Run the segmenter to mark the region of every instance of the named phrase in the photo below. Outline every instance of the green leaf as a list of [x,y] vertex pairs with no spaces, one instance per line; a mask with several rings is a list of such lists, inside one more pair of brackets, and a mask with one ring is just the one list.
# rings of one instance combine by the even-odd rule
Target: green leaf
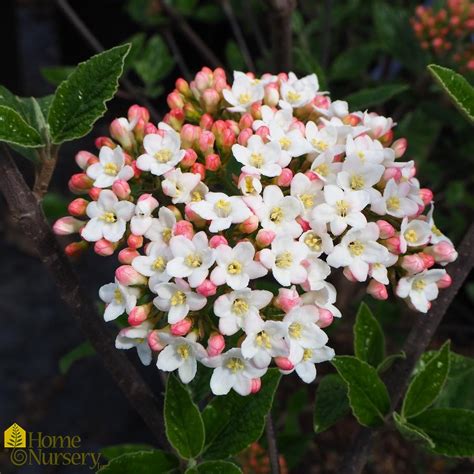
[[474,456],[474,411],[459,409],[454,409],[441,408],[437,409],[429,409],[409,421],[424,432],[431,438],[435,445],[430,449],[438,454],[455,457],[469,457]]
[[390,407],[389,395],[385,386],[379,377],[375,368],[360,360],[354,357],[348,356],[337,356],[331,361],[337,370],[339,374],[347,384],[348,390],[349,402],[354,415],[360,423],[365,426],[376,426],[382,424],[385,416],[388,412]]
[[69,370],[72,365],[77,361],[89,356],[95,355],[95,351],[89,341],[85,341],[60,358],[59,363],[59,369],[61,374],[65,375]]
[[377,372],[380,374],[384,373],[384,372],[390,368],[397,359],[406,359],[406,355],[404,351],[400,351],[402,352],[396,354],[392,354],[386,357],[377,367]]
[[49,110],[48,121],[53,143],[57,144],[82,137],[90,131],[95,121],[106,112],[106,102],[110,100],[116,92],[118,87],[118,81],[123,71],[124,60],[131,46],[127,44],[118,46],[97,55],[84,62],[79,64],[66,81],[62,82],[55,94]]
[[115,474],[158,474],[170,474],[178,472],[179,460],[172,454],[156,450],[158,451],[141,451],[133,453],[123,454],[111,460],[108,464],[97,471],[98,473]]
[[443,388],[449,372],[449,341],[447,341],[437,353],[422,370],[420,370],[410,383],[403,402],[402,409],[402,416],[405,418],[411,418],[421,413],[434,403]]
[[43,143],[40,134],[23,119],[20,114],[10,107],[0,105],[0,141],[3,141],[7,143],[29,148],[34,148],[42,146]]
[[173,374],[168,379],[166,390],[164,408],[165,424],[166,434],[170,442],[180,456],[186,459],[197,457],[201,452],[204,446],[204,441],[205,437],[204,426],[198,407],[194,404],[188,391]]
[[140,56],[145,45],[146,37],[146,33],[136,33],[125,42],[130,44],[131,46],[130,50],[124,61],[124,72],[125,72],[132,68],[135,62]]
[[331,79],[335,80],[346,79],[353,79],[361,75],[367,71],[369,65],[373,60],[375,55],[379,49],[378,45],[369,43],[356,46],[343,51],[334,61],[331,68],[330,75]]
[[207,406],[203,412],[203,417],[206,430],[206,449],[203,456],[209,459],[222,459],[237,454],[259,439],[263,433],[266,417],[272,406],[274,396],[281,377],[278,369],[270,369],[262,379],[262,388],[258,393],[244,397],[233,392],[228,395],[214,398]]
[[54,66],[52,67],[45,67],[41,69],[41,73],[44,78],[52,85],[57,86],[67,79],[70,75],[76,68],[72,66]]
[[349,108],[352,110],[364,109],[381,104],[385,102],[408,89],[408,85],[402,84],[387,84],[375,87],[363,89],[346,97],[345,99],[349,104]]
[[323,377],[320,382],[316,392],[316,399],[314,409],[314,431],[317,433],[323,432],[333,425],[350,411],[346,382],[338,374],[330,374]]
[[207,461],[187,470],[185,474],[238,474],[242,473],[242,470],[232,462],[224,461]]
[[434,443],[432,439],[422,430],[418,427],[410,423],[399,415],[398,413],[394,412],[393,417],[395,425],[398,430],[407,440],[412,441],[420,441],[429,447],[434,447]]
[[128,454],[135,453],[141,451],[141,452],[146,451],[154,451],[154,448],[152,446],[145,444],[121,444],[119,445],[115,445],[102,448],[100,451],[107,460],[111,460],[116,458],[124,454]]
[[359,307],[354,328],[354,349],[356,357],[375,367],[381,363],[385,357],[385,339],[383,331],[379,323],[368,306],[362,302]]
[[463,76],[448,68],[433,64],[431,64],[427,68],[461,112],[465,115],[470,122],[474,123],[474,88]]

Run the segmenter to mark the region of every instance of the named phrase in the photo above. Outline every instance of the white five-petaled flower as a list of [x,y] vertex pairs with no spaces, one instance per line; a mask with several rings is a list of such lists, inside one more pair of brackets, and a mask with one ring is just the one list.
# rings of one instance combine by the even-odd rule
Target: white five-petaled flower
[[432,270],[426,270],[418,274],[401,278],[397,285],[396,292],[397,296],[404,298],[409,298],[412,305],[419,311],[425,313],[429,310],[431,301],[437,298],[439,290],[436,283],[446,274],[446,271],[441,269],[436,269]]
[[173,228],[176,223],[176,217],[173,212],[169,209],[165,207],[160,207],[158,214],[158,218],[153,218],[152,222],[149,228],[145,234],[145,237],[149,239],[153,242],[159,242],[163,243],[168,244],[172,236]]
[[409,222],[406,216],[402,221],[400,229],[400,249],[402,253],[406,252],[408,247],[416,247],[424,245],[429,241],[431,234],[431,230],[428,222],[418,219],[414,219]]
[[308,121],[305,127],[306,138],[311,147],[311,151],[316,154],[327,152],[331,157],[344,151],[344,145],[338,145],[338,132],[336,127],[330,125],[319,128],[314,122]]
[[209,269],[214,262],[215,258],[213,249],[209,247],[207,235],[203,230],[194,235],[192,241],[181,235],[172,237],[169,245],[174,258],[167,263],[166,272],[173,277],[187,278],[190,286],[194,288],[200,285],[205,279],[209,273]]
[[294,370],[304,383],[311,383],[316,379],[317,372],[315,364],[331,360],[335,355],[335,350],[325,345],[317,348],[308,348],[304,349],[303,357],[299,362],[294,365]]
[[137,326],[128,327],[121,329],[116,338],[115,345],[116,349],[122,349],[127,350],[136,347],[138,355],[143,365],[150,365],[152,358],[152,354],[151,349],[148,343],[148,335],[152,328],[152,323],[146,321]]
[[318,257],[324,253],[329,254],[332,250],[334,246],[333,241],[328,232],[326,224],[317,223],[313,221],[311,223],[311,229],[305,232],[300,236],[299,241],[303,243],[307,246],[309,255],[313,255]]
[[367,222],[366,218],[361,211],[368,205],[370,197],[366,191],[345,191],[335,185],[325,185],[324,192],[325,203],[319,205],[314,208],[312,214],[312,218],[316,224],[324,224],[329,223],[330,229],[333,234],[337,236],[342,234],[349,225],[355,229],[364,227]]
[[313,254],[308,256],[305,261],[305,266],[307,273],[307,283],[310,290],[319,290],[324,287],[326,283],[326,279],[331,272],[329,265],[324,261],[317,257]]
[[285,131],[289,130],[293,120],[292,107],[286,107],[276,110],[274,110],[270,107],[264,104],[261,108],[261,120],[255,120],[252,124],[253,131],[257,131],[261,126],[265,126],[269,128],[276,125],[281,128]]
[[184,157],[185,151],[180,149],[181,141],[180,136],[176,131],[166,124],[162,122],[159,124],[160,134],[146,134],[143,140],[143,146],[146,152],[137,158],[137,168],[144,171],[148,171],[154,175],[160,176],[172,170]]
[[243,146],[235,143],[232,147],[232,152],[236,160],[243,165],[242,171],[246,173],[255,174],[271,177],[276,177],[281,173],[282,165],[280,164],[281,152],[280,146],[274,142],[264,143],[262,139],[259,135],[253,135],[248,139],[247,146]]
[[183,279],[175,279],[175,283],[162,283],[157,285],[153,290],[158,296],[154,298],[153,303],[160,311],[168,312],[168,323],[174,324],[182,320],[188,315],[189,311],[197,311],[203,308],[206,304],[207,299],[201,295],[191,291],[190,287]]
[[115,319],[125,312],[128,314],[136,305],[137,301],[138,289],[125,286],[116,281],[115,283],[110,283],[102,286],[99,290],[99,297],[107,304],[104,314],[104,320],[108,322]]
[[430,244],[436,244],[440,242],[445,241],[453,245],[451,240],[446,236],[442,233],[436,225],[433,217],[434,209],[434,205],[435,204],[431,203],[431,207],[427,214],[427,221],[430,231]]
[[302,262],[306,257],[308,253],[307,245],[297,241],[290,237],[280,236],[274,239],[271,245],[271,249],[263,249],[260,253],[260,260],[265,267],[271,270],[274,277],[282,286],[290,286],[292,283],[299,284],[303,283],[307,278],[307,272]]
[[317,204],[321,204],[324,200],[322,190],[323,186],[323,182],[317,179],[311,180],[309,177],[302,173],[297,173],[293,178],[291,183],[290,190],[291,196],[298,198],[302,205],[302,217],[307,220],[310,219],[312,210]]
[[146,256],[138,256],[133,259],[132,266],[136,271],[145,276],[149,277],[148,287],[153,291],[157,284],[168,282],[171,278],[166,269],[167,268],[167,264],[172,257],[171,249],[165,244],[161,242],[150,242],[146,248]]
[[126,222],[130,220],[134,212],[135,205],[128,201],[120,201],[114,193],[110,190],[102,190],[97,201],[93,201],[88,204],[86,212],[90,219],[82,230],[81,234],[84,239],[91,242],[95,242],[103,238],[107,239],[111,242],[117,242],[122,238],[126,230]]
[[376,223],[371,222],[361,229],[350,229],[343,237],[340,244],[336,245],[331,253],[327,258],[327,263],[333,267],[337,268],[342,267],[348,267],[355,278],[359,281],[365,281],[367,277],[369,269],[369,264],[377,263],[385,261],[389,257],[387,248],[376,242],[379,237],[379,230]]
[[181,203],[187,203],[192,201],[192,193],[198,185],[201,178],[199,174],[193,173],[183,173],[179,167],[166,173],[165,178],[161,183],[163,192],[166,196],[171,197],[174,204]]
[[319,155],[312,161],[311,166],[311,170],[322,180],[327,184],[334,184],[336,181],[337,175],[342,167],[342,163],[334,161],[334,155],[329,150],[324,152]]
[[212,282],[216,285],[221,285],[226,284],[235,290],[241,290],[247,287],[250,279],[259,278],[267,274],[267,270],[261,263],[254,261],[255,249],[253,245],[249,242],[239,242],[233,249],[227,245],[220,245],[215,250],[217,266],[213,270],[210,277]]
[[127,181],[132,178],[134,174],[132,166],[125,165],[125,158],[122,150],[120,146],[117,146],[114,150],[106,146],[100,148],[99,158],[99,162],[90,165],[87,169],[87,175],[92,179],[94,179],[94,186],[100,188],[106,188],[111,186],[117,180],[122,180]]
[[234,335],[241,327],[246,333],[253,332],[259,329],[263,321],[260,316],[259,310],[267,306],[273,298],[273,294],[269,291],[265,290],[253,290],[246,288],[241,290],[229,292],[218,297],[214,304],[214,314],[219,318],[219,329],[222,334],[227,335]]
[[245,112],[250,108],[252,104],[263,99],[264,95],[264,89],[263,84],[261,81],[254,79],[239,71],[234,71],[234,81],[230,90],[225,88],[222,92],[225,99],[232,106],[227,109],[232,112]]
[[250,210],[240,196],[229,196],[223,193],[217,192],[210,192],[205,195],[205,199],[200,201],[194,202],[190,204],[190,208],[203,219],[211,221],[209,228],[210,232],[215,233],[229,228],[233,224],[242,223],[252,215]]
[[135,214],[132,218],[130,223],[130,227],[133,234],[138,235],[144,235],[148,231],[152,224],[153,220],[152,213],[157,208],[159,204],[157,200],[150,194],[142,194],[138,200],[135,207]]
[[242,354],[241,349],[234,348],[218,356],[204,360],[204,364],[215,368],[211,377],[210,386],[214,395],[223,395],[228,394],[232,388],[239,394],[243,396],[251,394],[252,385],[252,379],[259,378],[265,374],[267,368],[261,369],[257,368],[250,360],[246,360]]
[[288,81],[281,81],[280,91],[282,99],[280,103],[284,102],[288,104],[293,108],[303,107],[314,99],[319,89],[319,83],[316,75],[312,74],[299,79],[296,76],[292,71],[288,75]]
[[415,215],[418,211],[418,204],[409,197],[410,189],[410,185],[408,182],[404,182],[397,184],[394,179],[390,179],[386,184],[383,194],[381,197],[373,201],[371,206],[371,210],[380,215],[387,214],[399,218]]
[[281,152],[279,163],[281,167],[287,167],[293,157],[297,157],[308,153],[313,149],[307,141],[299,129],[291,129],[287,131],[275,124],[270,126],[270,131],[269,138],[271,143],[276,143],[280,146]]
[[164,332],[160,332],[159,337],[161,342],[168,345],[160,352],[157,361],[157,365],[158,369],[169,372],[176,370],[182,383],[187,384],[193,380],[197,371],[197,361],[200,361],[206,357],[207,353],[203,346],[196,342],[192,333],[185,337],[176,337]]
[[372,140],[366,133],[355,138],[351,135],[348,135],[346,141],[346,158],[356,158],[363,162],[381,164],[384,159],[384,148],[378,140]]

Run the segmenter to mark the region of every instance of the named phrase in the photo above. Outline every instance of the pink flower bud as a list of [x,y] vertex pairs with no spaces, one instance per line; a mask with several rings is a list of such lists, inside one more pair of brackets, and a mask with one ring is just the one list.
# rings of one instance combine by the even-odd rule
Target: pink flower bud
[[253,132],[251,128],[245,128],[247,129],[243,129],[239,134],[237,138],[237,142],[241,145],[243,146],[247,146],[248,140],[253,134]]
[[260,136],[264,142],[266,142],[268,141],[268,137],[270,132],[268,127],[264,126],[262,126],[257,129],[256,134]]
[[293,178],[293,174],[292,170],[288,168],[284,168],[281,172],[277,179],[277,185],[282,187],[286,187],[290,185]]
[[389,147],[393,140],[393,134],[394,136],[393,130],[390,129],[383,135],[378,138],[378,139],[382,144],[385,147]]
[[249,128],[251,129],[254,120],[250,113],[244,113],[241,117],[238,123],[240,131],[241,130],[243,130]]
[[68,235],[72,234],[77,233],[84,227],[86,223],[82,221],[70,216],[66,216],[59,219],[55,222],[53,226],[53,230],[56,235]]
[[222,334],[214,332],[215,333],[212,333],[208,340],[207,352],[209,356],[214,357],[222,353],[225,347],[225,340]]
[[262,383],[260,378],[255,378],[251,380],[251,392],[249,393],[253,394],[257,393],[260,391]]
[[399,168],[391,167],[393,168],[388,168],[384,171],[383,178],[385,181],[389,181],[390,179],[394,179],[395,181],[399,181],[402,176],[402,174]]
[[177,109],[175,108],[181,109],[184,107],[184,103],[183,96],[176,90],[174,90],[174,91],[167,95],[167,104],[170,109]]
[[197,154],[192,148],[188,148],[185,153],[183,160],[180,163],[180,165],[187,168],[190,167],[196,162],[197,158]]
[[207,297],[213,296],[216,294],[217,290],[217,286],[208,279],[206,279],[196,288],[196,292],[201,295]]
[[113,254],[115,250],[116,246],[116,244],[109,241],[105,239],[101,239],[94,243],[94,252],[99,255],[102,256],[109,256]]
[[82,150],[77,153],[75,157],[76,164],[83,170],[85,170],[91,163],[92,162],[98,160],[97,156],[96,156],[91,153],[87,151]]
[[386,239],[383,243],[391,253],[398,255],[402,252],[401,251],[400,244],[401,246],[400,238],[397,236],[393,236],[393,237]]
[[165,346],[160,340],[159,336],[159,332],[158,330],[154,330],[149,333],[148,338],[148,344],[153,351],[158,352],[162,350]]
[[88,194],[91,199],[95,201],[97,201],[102,190],[101,188],[93,187],[89,190]]
[[175,336],[184,336],[189,333],[192,327],[193,323],[193,322],[190,318],[186,318],[170,326],[171,330],[171,334]]
[[214,120],[211,115],[206,113],[202,115],[200,120],[199,125],[202,129],[207,130],[211,130],[212,126],[213,126]]
[[233,130],[229,129],[224,130],[221,147],[223,151],[230,151],[231,147],[235,144],[236,140],[236,135]]
[[89,203],[88,201],[82,198],[77,198],[72,201],[68,206],[68,211],[72,216],[81,217],[79,216],[84,216],[86,213],[86,209]]
[[130,195],[131,194],[131,190],[130,186],[127,181],[125,181],[120,179],[116,181],[115,181],[112,186],[112,190],[118,198],[123,200],[127,199]]
[[395,229],[391,224],[384,220],[377,220],[376,223],[379,229],[380,233],[380,238],[383,239],[387,239],[393,237],[395,234]]
[[251,215],[251,216],[239,225],[238,228],[240,231],[246,234],[250,234],[254,232],[258,228],[259,224],[259,220],[257,216],[255,215]]
[[134,248],[128,247],[123,249],[119,252],[118,257],[119,262],[125,265],[130,265],[136,257],[140,256],[139,252]]
[[94,142],[96,147],[100,150],[103,146],[106,146],[113,149],[117,147],[115,143],[111,138],[104,136],[101,137],[97,137]]
[[216,112],[221,98],[220,94],[216,90],[212,88],[208,88],[202,93],[201,100],[204,109],[206,113],[212,113]]
[[209,246],[214,249],[221,245],[228,245],[228,241],[227,240],[224,236],[220,235],[214,235],[209,241]]
[[395,153],[395,157],[398,158],[402,157],[405,153],[407,148],[407,141],[404,137],[399,139],[395,140],[391,146]]
[[145,135],[150,134],[157,134],[158,130],[156,126],[152,123],[151,124],[150,122],[146,124],[145,129]]
[[434,266],[435,262],[435,260],[433,256],[424,252],[417,253],[423,261],[425,270],[426,269],[428,269]]
[[437,284],[438,288],[442,289],[447,288],[452,285],[452,279],[451,277],[447,272],[441,279],[437,281]]
[[78,173],[73,175],[72,175],[69,181],[68,185],[71,192],[75,194],[87,194],[89,190],[93,185],[93,180],[84,173]]
[[319,318],[317,322],[317,324],[320,328],[324,328],[330,326],[332,323],[334,319],[332,312],[326,309],[322,308],[318,308],[319,314]]
[[201,132],[198,142],[199,146],[199,148],[204,154],[208,154],[212,152],[214,146],[215,138],[214,134],[211,131],[205,130]]
[[257,234],[256,238],[256,242],[259,247],[262,248],[266,247],[270,245],[274,239],[276,234],[272,231],[270,230],[260,229]]
[[314,100],[313,103],[316,107],[323,109],[328,109],[330,105],[330,100],[328,96],[318,95],[317,95]]
[[204,180],[206,175],[206,170],[204,164],[195,162],[191,168],[191,172],[197,174],[198,174],[201,176],[201,180]]
[[132,326],[137,326],[144,322],[148,317],[151,311],[153,304],[151,303],[141,305],[139,306],[135,306],[130,312],[128,316],[128,323]]
[[425,206],[431,203],[433,199],[433,193],[430,189],[426,188],[421,188],[419,191],[420,198],[421,198]]
[[182,148],[192,148],[194,144],[199,138],[201,132],[200,128],[190,124],[185,124],[181,129],[180,134],[182,142]]
[[78,242],[73,242],[69,244],[65,247],[64,251],[67,256],[71,258],[76,258],[80,256],[87,248],[88,247],[88,243],[84,241],[80,241]]
[[185,214],[186,218],[197,226],[203,222],[205,223],[205,219],[204,221],[198,214],[194,212],[189,204],[186,204],[185,209]]
[[219,155],[217,154],[210,154],[205,157],[205,164],[206,170],[211,171],[216,171],[220,168],[221,164],[221,160]]
[[295,220],[299,223],[303,230],[303,232],[309,231],[311,227],[309,222],[304,219],[300,217],[299,217]]
[[311,181],[316,181],[321,179],[313,172],[309,170],[304,173]]
[[177,221],[173,229],[173,234],[176,235],[174,236],[181,235],[185,237],[190,240],[193,238],[194,234],[194,229],[192,223],[188,221],[184,220]]
[[140,235],[130,234],[128,238],[127,239],[127,244],[129,248],[133,249],[137,249],[142,247],[143,245],[143,236]]
[[[196,107],[193,103],[187,102],[189,103],[185,103],[183,108],[184,114],[185,119],[191,122],[199,122],[200,117],[201,113]],[[181,110],[179,109],[174,109],[177,110]]]
[[371,280],[368,285],[366,290],[369,295],[378,300],[385,300],[388,298],[388,294],[386,286],[379,282],[375,280]]
[[452,262],[457,258],[458,254],[454,248],[452,244],[447,241],[442,241],[434,245],[425,249],[425,252],[433,256],[436,262],[445,264]]
[[163,120],[167,123],[173,128],[178,132],[181,128],[185,120],[185,116],[184,111],[178,108],[174,108],[176,109],[171,109],[170,111]]
[[135,138],[130,128],[130,124],[126,118],[119,118],[112,121],[109,127],[110,135],[126,150],[131,150],[135,145]]
[[275,357],[274,360],[275,363],[281,370],[286,371],[290,371],[294,369],[294,365],[288,358],[284,357]]
[[175,86],[178,91],[186,97],[191,97],[191,91],[188,82],[184,79],[179,77],[176,81]]
[[279,90],[279,86],[278,83],[270,83],[265,86],[264,91],[264,103],[269,106],[273,107],[277,106],[280,98]]
[[126,286],[147,284],[147,278],[142,275],[135,270],[131,265],[122,265],[115,270],[115,276],[118,282]]
[[287,313],[293,308],[300,305],[302,301],[295,287],[293,286],[290,288],[280,288],[278,295],[274,301],[274,306],[282,310]]
[[405,270],[410,274],[414,274],[419,273],[425,269],[425,263],[423,259],[417,254],[408,255],[404,256],[401,260],[401,267]]

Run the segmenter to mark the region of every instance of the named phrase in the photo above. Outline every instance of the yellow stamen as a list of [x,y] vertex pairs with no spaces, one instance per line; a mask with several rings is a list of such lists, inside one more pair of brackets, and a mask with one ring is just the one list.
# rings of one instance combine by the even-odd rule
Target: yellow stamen
[[344,200],[339,200],[337,201],[336,202],[336,209],[338,214],[342,217],[346,217],[349,211],[349,209],[350,207],[348,202]]
[[443,235],[441,231],[440,231],[434,224],[431,228],[432,233],[436,235],[437,236],[441,236]]
[[242,267],[241,263],[235,260],[229,264],[227,268],[227,272],[232,275],[237,275],[241,273],[242,271]]
[[161,163],[167,163],[171,158],[173,154],[171,150],[167,149],[163,149],[159,151],[154,154],[156,160]]
[[314,206],[314,195],[312,194],[306,193],[299,196],[301,201],[306,209],[311,208]]
[[241,359],[233,357],[228,360],[226,364],[226,367],[234,374],[244,369],[244,364]]
[[351,189],[355,190],[359,190],[364,189],[365,183],[365,181],[363,177],[359,175],[353,175],[351,178],[350,185]]
[[419,279],[414,282],[412,286],[416,291],[420,291],[424,290],[427,284],[426,284],[425,280]]
[[404,234],[405,239],[409,242],[411,243],[415,243],[417,241],[418,237],[417,232],[413,229],[408,229]]
[[256,191],[253,185],[253,178],[249,176],[246,176],[245,179],[245,189],[248,194],[252,194]]
[[166,265],[166,263],[163,257],[160,256],[156,258],[156,259],[151,266],[152,270],[153,270],[161,272],[163,271]]
[[387,209],[391,211],[396,211],[400,209],[400,199],[394,195],[387,200]]
[[315,251],[320,251],[322,247],[322,239],[314,233],[310,232],[305,236],[304,243],[311,249]]
[[365,153],[363,151],[359,151],[358,150],[357,155],[361,161],[365,161]]
[[169,242],[171,238],[172,234],[172,232],[171,228],[167,228],[162,231],[162,238],[164,242]]
[[238,100],[241,105],[245,105],[249,103],[251,100],[251,95],[247,93],[243,93],[239,95]]
[[172,306],[182,305],[186,303],[186,297],[185,293],[181,291],[178,291],[174,293],[170,301]]
[[328,164],[324,163],[323,163],[316,167],[314,171],[321,176],[326,177],[329,173],[329,168]]
[[193,191],[191,194],[191,198],[192,202],[198,202],[202,200],[203,198],[202,194],[198,191]]
[[297,92],[293,91],[289,91],[287,95],[287,100],[288,98],[289,102],[295,102],[301,99],[301,94]]
[[105,174],[112,176],[116,176],[118,172],[118,167],[115,163],[111,162],[107,163],[103,167]]
[[256,337],[256,342],[259,347],[264,347],[268,349],[271,349],[272,345],[271,346],[270,338],[266,332],[265,331],[261,331]]
[[188,267],[197,268],[201,266],[202,264],[202,259],[200,255],[198,254],[188,254],[185,259],[185,263]]
[[248,312],[249,308],[249,306],[246,300],[237,298],[232,304],[232,312],[238,315],[242,315]]
[[314,139],[313,140],[312,138],[311,143],[315,149],[316,148],[322,151],[324,151],[328,149],[329,147],[328,143],[322,140]]
[[272,209],[270,213],[270,219],[273,223],[280,224],[283,219],[283,212],[281,208],[280,207],[276,207]]
[[284,150],[288,150],[292,143],[291,140],[286,137],[283,137],[279,139],[279,143],[282,149]]
[[289,334],[291,338],[296,339],[300,339],[302,335],[302,329],[303,329],[300,323],[296,322],[294,322],[290,324],[289,329]]
[[106,222],[107,223],[115,223],[117,220],[115,213],[111,212],[104,212],[100,218],[102,220]]
[[275,263],[277,267],[285,269],[291,267],[293,261],[293,257],[291,253],[289,251],[285,251],[278,255],[275,260]]
[[249,160],[251,165],[256,168],[260,168],[263,165],[264,161],[263,155],[259,153],[252,153]]
[[121,304],[123,301],[123,297],[121,292],[118,288],[114,290],[114,299],[117,304]]
[[183,344],[179,346],[178,345],[177,351],[178,355],[184,360],[188,359],[188,358],[190,354],[189,346],[187,344]]
[[349,251],[350,252],[352,256],[359,256],[363,253],[365,248],[364,244],[359,241],[355,240],[357,241],[352,242],[348,245]]
[[215,209],[221,217],[227,217],[229,214],[231,210],[231,203],[228,201],[224,199],[220,199],[215,203],[214,207]]
[[312,358],[313,354],[313,353],[312,349],[304,349],[303,357],[303,361],[308,361]]

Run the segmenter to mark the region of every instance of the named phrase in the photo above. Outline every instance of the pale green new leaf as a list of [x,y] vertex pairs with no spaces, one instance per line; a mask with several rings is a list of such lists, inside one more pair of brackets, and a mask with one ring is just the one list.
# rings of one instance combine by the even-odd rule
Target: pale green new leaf
[[139,451],[137,452],[123,454],[111,460],[108,464],[97,471],[98,473],[109,474],[158,474],[178,474],[179,461],[175,455],[161,451]]

